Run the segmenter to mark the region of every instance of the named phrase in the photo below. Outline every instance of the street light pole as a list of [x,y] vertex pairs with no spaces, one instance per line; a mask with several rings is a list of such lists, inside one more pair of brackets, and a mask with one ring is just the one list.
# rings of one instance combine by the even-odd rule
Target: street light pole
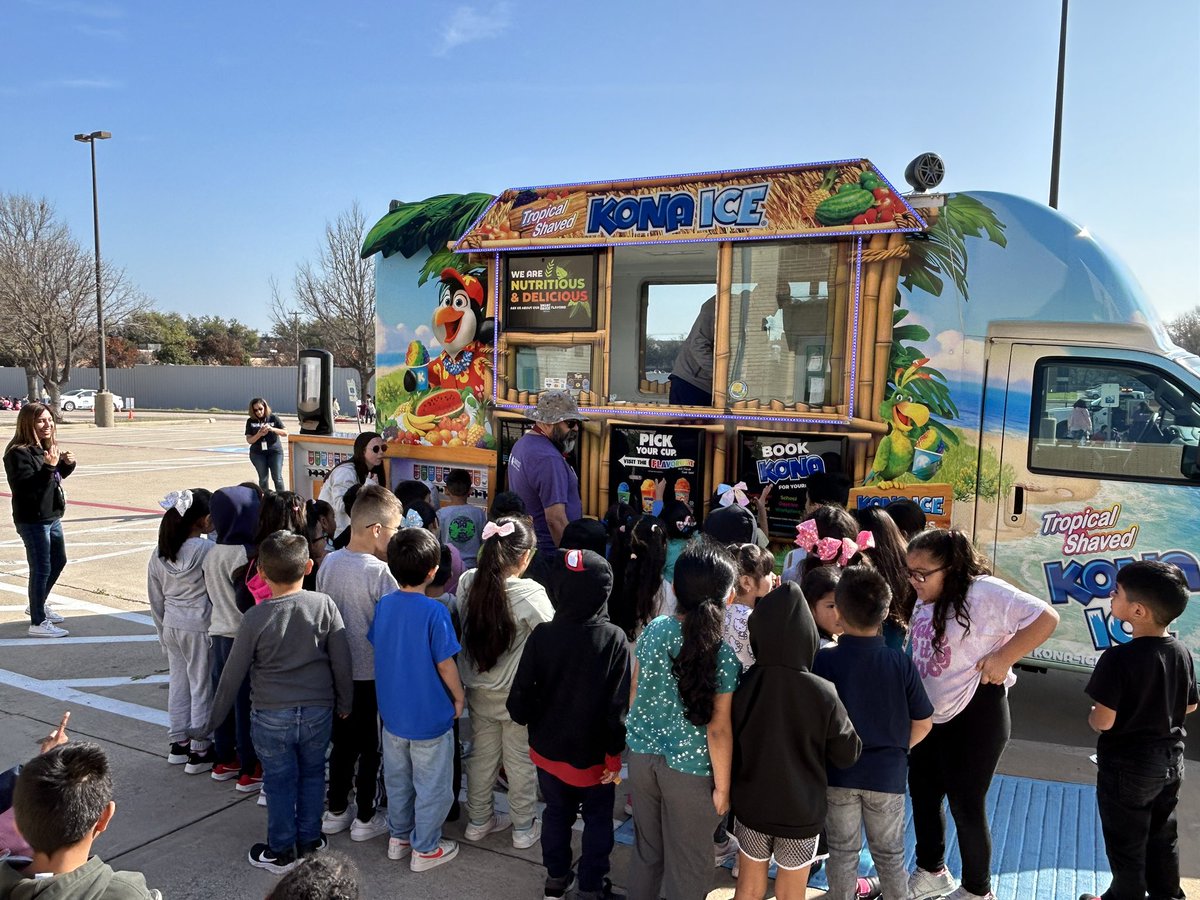
[[113,403],[107,387],[106,358],[106,345],[102,297],[101,269],[95,141],[112,138],[110,132],[98,131],[87,134],[74,134],[74,140],[90,144],[93,206],[95,280],[98,336],[98,360],[99,390],[95,400],[94,414],[96,424],[102,427],[113,426]]
[[1049,195],[1049,207],[1057,209],[1058,205],[1063,103],[1065,76],[1065,61],[1067,33],[1068,0],[1062,0],[1055,111]]

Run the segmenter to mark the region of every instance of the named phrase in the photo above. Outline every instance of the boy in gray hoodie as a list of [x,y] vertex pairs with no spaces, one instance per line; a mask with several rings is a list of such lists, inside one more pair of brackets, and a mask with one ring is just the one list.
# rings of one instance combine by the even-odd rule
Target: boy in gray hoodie
[[162,900],[159,891],[149,889],[141,873],[116,871],[90,852],[95,839],[106,830],[114,814],[113,787],[106,757],[99,745],[86,742],[71,742],[50,750],[23,766],[14,789],[13,802],[17,825],[34,851],[32,860],[22,871],[6,862],[0,864],[0,900]]
[[214,545],[200,537],[211,528],[209,516],[210,491],[198,489],[170,493],[160,504],[166,511],[160,523],[157,549],[148,563],[147,586],[149,603],[160,641],[169,663],[168,711],[170,748],[167,759],[170,764],[185,764],[187,775],[210,771],[215,759],[208,734],[188,742],[188,736],[208,721],[212,698],[208,633],[211,609],[202,568],[203,560]]

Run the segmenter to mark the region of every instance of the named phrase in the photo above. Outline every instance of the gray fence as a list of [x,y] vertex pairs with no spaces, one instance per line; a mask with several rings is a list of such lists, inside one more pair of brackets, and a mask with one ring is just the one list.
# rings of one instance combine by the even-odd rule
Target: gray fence
[[[148,409],[227,410],[245,410],[251,397],[264,396],[275,412],[293,415],[296,411],[297,387],[297,367],[137,365],[133,368],[109,369],[107,373],[109,390],[124,397],[133,397],[138,408]],[[350,402],[347,380],[352,380],[362,393],[355,370],[347,368],[334,368],[333,389],[343,415],[353,415],[354,406]],[[24,397],[27,392],[25,372],[20,368],[0,367],[0,395]],[[98,371],[94,368],[75,368],[66,389],[98,387]]]

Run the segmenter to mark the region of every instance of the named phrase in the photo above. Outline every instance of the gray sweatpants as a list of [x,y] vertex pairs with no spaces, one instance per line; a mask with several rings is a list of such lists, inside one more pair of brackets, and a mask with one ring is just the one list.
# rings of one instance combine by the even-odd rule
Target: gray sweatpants
[[868,844],[880,881],[883,897],[907,897],[908,873],[904,865],[905,812],[904,795],[830,786],[827,790],[826,834],[829,856],[827,867],[830,900],[853,900],[857,895],[857,879],[863,827],[865,823]]
[[635,842],[627,883],[629,900],[658,900],[663,895],[669,900],[703,900],[712,889],[714,868],[713,833],[721,817],[717,815],[712,801],[713,781],[711,777],[683,773],[671,768],[663,756],[631,752],[628,757],[629,780],[633,795]]
[[[187,743],[189,731],[196,731],[205,727],[209,720],[213,696],[211,680],[210,642],[207,632],[190,631],[163,626],[161,636],[161,642],[167,655],[169,668],[168,702],[169,738],[170,742]],[[203,753],[211,741],[192,741],[192,749]]]

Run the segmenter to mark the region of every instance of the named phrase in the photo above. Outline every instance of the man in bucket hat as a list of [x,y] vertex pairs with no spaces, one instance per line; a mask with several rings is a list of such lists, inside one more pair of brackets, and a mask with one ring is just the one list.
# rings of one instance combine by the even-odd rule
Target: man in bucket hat
[[582,516],[582,507],[578,478],[564,456],[575,450],[581,421],[586,421],[570,393],[563,390],[541,392],[537,407],[530,415],[535,425],[514,444],[508,463],[508,487],[520,496],[533,522],[540,554],[548,557],[556,550],[568,523]]

